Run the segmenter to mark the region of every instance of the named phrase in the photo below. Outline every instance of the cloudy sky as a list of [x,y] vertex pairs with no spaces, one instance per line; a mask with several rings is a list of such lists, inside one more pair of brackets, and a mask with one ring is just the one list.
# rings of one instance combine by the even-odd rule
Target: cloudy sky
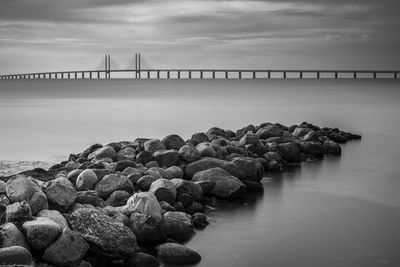
[[0,0],[0,73],[82,69],[97,69],[101,67],[104,53],[110,53],[113,58],[113,67],[120,68],[132,67],[132,60],[134,52],[141,52],[150,67],[259,68],[329,68],[400,69],[400,1],[396,0],[250,0],[95,0]]

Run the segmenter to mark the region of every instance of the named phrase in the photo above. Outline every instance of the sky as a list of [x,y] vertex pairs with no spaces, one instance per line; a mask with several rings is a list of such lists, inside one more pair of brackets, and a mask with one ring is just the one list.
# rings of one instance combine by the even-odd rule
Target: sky
[[104,54],[112,54],[112,68],[133,68],[134,53],[140,52],[146,65],[152,68],[196,68],[311,69],[400,69],[400,1],[396,0],[239,0],[228,1],[224,0],[58,0],[0,0],[0,72],[5,74],[30,72],[66,70],[87,70],[104,68]]

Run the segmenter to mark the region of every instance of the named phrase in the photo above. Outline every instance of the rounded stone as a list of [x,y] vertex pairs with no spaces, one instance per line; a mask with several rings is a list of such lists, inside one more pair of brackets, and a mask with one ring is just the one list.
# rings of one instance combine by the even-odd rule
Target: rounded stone
[[61,227],[56,223],[48,218],[42,217],[38,217],[34,220],[25,222],[22,226],[26,234],[27,239],[31,246],[36,250],[40,250],[48,246],[51,242],[55,240],[61,231]]
[[156,247],[157,255],[160,260],[165,263],[172,264],[195,264],[201,261],[201,257],[200,254],[192,249],[182,245],[174,243],[165,243]]
[[0,265],[11,266],[19,265],[28,266],[34,266],[32,259],[31,253],[26,248],[19,246],[9,246],[11,247],[0,248]]
[[87,169],[82,172],[81,172],[77,178],[76,183],[76,189],[79,191],[85,191],[94,189],[94,187],[98,181],[98,179],[96,173],[91,169]]

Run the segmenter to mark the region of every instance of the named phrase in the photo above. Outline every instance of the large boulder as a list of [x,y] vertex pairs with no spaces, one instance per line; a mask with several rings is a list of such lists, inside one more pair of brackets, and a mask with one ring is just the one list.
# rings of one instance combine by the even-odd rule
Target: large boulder
[[161,178],[160,176],[149,175],[145,175],[138,179],[136,185],[139,189],[143,191],[147,191],[149,190],[152,183]]
[[198,253],[192,249],[182,245],[174,243],[165,243],[160,245],[156,249],[158,258],[163,262],[169,264],[195,264],[201,261],[201,257],[199,253]]
[[89,246],[85,240],[77,233],[66,228],[64,228],[62,232],[56,240],[46,248],[43,255],[43,259],[47,262],[51,263],[57,266],[77,266],[81,261],[84,256],[89,249]]
[[135,161],[129,160],[120,160],[122,161],[118,161],[115,167],[115,171],[117,172],[120,171],[124,171],[126,168],[131,167],[136,168],[137,164]]
[[89,204],[94,206],[95,207],[104,207],[105,205],[105,204],[104,200],[100,197],[98,195],[96,191],[94,190],[90,190],[86,191],[79,191],[77,194],[76,203],[85,204]]
[[116,158],[117,161],[126,160],[134,161],[136,158],[136,150],[132,147],[128,146],[123,148],[119,151],[118,152]]
[[114,191],[107,199],[105,203],[107,207],[108,206],[111,206],[116,207],[125,205],[130,197],[131,197],[131,194],[125,191],[121,190],[116,190],[118,191]]
[[160,150],[165,150],[166,148],[164,144],[158,139],[151,139],[153,140],[149,140],[144,143],[144,151],[150,152],[152,155],[155,151]]
[[169,180],[165,179],[158,179],[152,183],[150,187],[149,192],[152,192],[156,197],[159,202],[161,201],[165,201],[171,204],[173,204],[175,201],[177,193],[175,188],[174,183]]
[[258,144],[259,142],[259,136],[256,134],[250,133],[246,133],[239,141],[240,145],[244,146],[250,144]]
[[48,200],[49,206],[51,209],[55,209],[61,212],[66,212],[69,208],[75,201],[77,197],[77,192],[75,188],[72,184],[68,179],[63,177],[59,177],[51,181],[46,184],[45,192]]
[[324,154],[325,153],[325,149],[324,148],[319,142],[309,141],[305,141],[300,143],[300,151],[305,153],[307,154],[311,154],[316,156],[320,156]]
[[87,169],[82,172],[79,175],[76,180],[76,189],[79,191],[85,191],[94,189],[94,187],[98,181],[98,179],[96,173],[91,169]]
[[178,153],[176,150],[172,149],[170,150],[159,150],[155,152],[154,151],[153,157],[156,162],[162,167],[167,167],[167,168],[175,165],[179,157]]
[[25,222],[22,226],[23,229],[26,234],[27,239],[29,243],[34,249],[39,250],[43,249],[48,246],[51,242],[55,240],[61,231],[61,227],[55,222],[47,218],[43,217],[38,217],[34,220]]
[[333,141],[328,140],[323,143],[323,147],[326,153],[332,155],[341,155],[342,150],[339,144]]
[[12,203],[17,202],[27,201],[32,211],[33,215],[37,214],[40,210],[44,209],[48,209],[48,203],[46,195],[42,191],[37,183],[33,178],[29,178],[24,175],[17,175],[10,178],[7,182],[7,186],[6,188],[7,196]]
[[259,129],[256,134],[261,138],[259,139],[267,139],[271,137],[280,137],[283,135],[284,129],[280,126],[275,124],[273,125],[269,125]]
[[16,202],[7,206],[6,211],[6,221],[9,222],[21,223],[22,222],[31,220],[32,216],[32,214],[31,209],[27,201],[23,201],[21,202]]
[[160,262],[153,256],[149,254],[141,252],[138,252],[133,255],[133,256],[129,258],[124,261],[124,266],[127,267],[156,267],[160,266]]
[[47,218],[53,221],[58,224],[61,228],[61,229],[66,228],[70,228],[66,219],[65,218],[59,211],[55,210],[41,210],[37,215],[37,217],[42,217]]
[[170,167],[165,170],[170,178],[172,179],[173,178],[182,178],[183,176],[183,172],[181,168],[177,166],[172,166]]
[[134,192],[134,188],[132,182],[125,176],[124,176],[117,174],[109,174],[111,175],[106,175],[102,180],[97,183],[95,188],[98,195],[104,199],[108,198],[114,191],[118,190],[122,190],[127,191],[127,192],[132,194]]
[[11,247],[0,248],[0,265],[3,266],[35,266],[34,262],[33,264],[31,253],[26,248],[19,246],[9,246]]
[[246,186],[237,178],[231,175],[228,172],[218,167],[217,168],[213,168],[198,172],[193,176],[192,181],[195,182],[210,181],[215,182],[214,186],[210,193],[218,197],[225,198],[230,197],[232,194],[242,192]]
[[202,189],[200,185],[191,181],[175,178],[171,180],[172,181],[176,189],[177,195],[179,195],[186,194],[191,196],[193,200],[199,201],[201,199],[202,195]]
[[97,209],[89,208],[80,208],[71,213],[69,220],[72,230],[80,234],[89,244],[92,250],[109,257],[118,258],[125,258],[133,255],[136,249],[137,245],[135,236],[129,228],[118,221],[113,219]]
[[117,154],[116,153],[115,149],[111,146],[108,145],[100,148],[91,153],[88,157],[89,160],[94,159],[98,159],[109,158],[114,160],[115,159]]
[[165,146],[168,149],[172,149],[179,150],[184,144],[185,146],[185,141],[179,136],[175,134],[172,134],[167,136],[163,139],[161,141]]
[[237,165],[236,172],[231,174],[233,174],[233,175],[241,180],[247,180],[257,182],[259,182],[262,178],[264,174],[264,169],[261,163],[255,159],[254,158],[246,157],[236,157],[238,158],[234,158],[231,162]]
[[6,223],[0,226],[0,248],[2,248],[12,246],[20,246],[25,248],[29,250],[29,245],[23,233],[12,223]]
[[301,158],[301,153],[299,149],[296,144],[289,142],[285,142],[287,143],[282,143],[277,145],[277,149],[279,153],[282,157],[285,160],[289,163],[296,163],[300,162]]
[[190,163],[198,160],[202,157],[201,156],[200,152],[195,149],[192,145],[185,145],[181,147],[178,152],[180,158],[184,161],[188,163]]
[[183,212],[173,212],[169,211],[163,214],[163,223],[164,227],[167,237],[179,241],[186,241],[190,239],[194,234],[194,228],[191,219],[190,215]]
[[160,218],[135,212],[131,216],[129,222],[129,226],[137,238],[138,242],[142,244],[161,243],[166,239],[166,235],[164,229],[162,221]]
[[195,173],[209,169],[218,167],[223,169],[229,173],[233,175],[238,172],[236,164],[224,160],[207,157],[206,157],[191,163],[186,166],[185,170],[185,174],[187,178],[191,179]]
[[220,155],[217,153],[216,146],[214,146],[209,143],[201,143],[196,146],[196,150],[200,153],[201,157],[208,157],[215,158],[219,158]]
[[162,218],[161,213],[161,207],[155,195],[151,192],[139,192],[141,193],[136,193],[130,197],[126,205],[128,210],[132,210],[130,211],[135,212],[141,213],[146,215],[150,215],[160,219]]

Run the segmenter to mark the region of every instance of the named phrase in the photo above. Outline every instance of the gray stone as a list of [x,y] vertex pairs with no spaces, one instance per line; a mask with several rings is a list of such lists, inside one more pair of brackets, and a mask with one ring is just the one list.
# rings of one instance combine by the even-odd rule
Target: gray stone
[[162,221],[160,218],[135,212],[131,216],[129,222],[129,226],[132,231],[135,235],[141,244],[161,243],[166,239],[166,235],[164,229]]
[[271,137],[280,137],[283,135],[284,129],[281,127],[275,124],[273,125],[266,126],[264,127],[259,129],[256,134],[261,138],[259,139],[267,139]]
[[91,159],[100,159],[109,158],[113,160],[116,158],[116,153],[115,149],[111,146],[105,146],[98,149],[91,153],[88,157],[89,161]]
[[97,192],[98,195],[104,199],[108,198],[114,191],[118,190],[122,190],[127,191],[127,192],[132,194],[134,192],[134,188],[132,183],[126,176],[122,176],[117,174],[109,174],[111,175],[106,175],[102,180],[98,182],[95,188]]
[[164,144],[167,149],[172,149],[179,150],[185,143],[183,139],[179,136],[175,134],[173,134],[166,136],[161,142]]
[[77,178],[76,183],[76,189],[79,191],[85,191],[94,189],[95,185],[97,184],[98,180],[96,173],[91,169],[87,169],[82,172],[81,172]]
[[141,193],[136,193],[132,196],[129,199],[127,203],[127,208],[133,212],[136,212],[141,213],[146,215],[150,215],[157,218],[161,219],[162,218],[161,213],[161,207],[154,194],[150,192],[139,192]]
[[181,168],[177,166],[172,166],[168,168],[167,167],[166,172],[170,175],[168,176],[172,179],[173,178],[183,178],[183,172]]
[[61,227],[55,222],[47,218],[43,217],[38,217],[34,220],[25,222],[22,226],[26,235],[27,239],[29,243],[34,249],[39,250],[43,249],[48,246],[51,242],[55,240],[61,231]]
[[71,183],[75,185],[76,183],[76,181],[78,177],[84,170],[80,169],[76,169],[71,171],[70,171],[67,176],[67,178]]
[[165,201],[171,204],[175,203],[176,195],[176,189],[174,185],[174,183],[169,180],[165,179],[158,179],[152,183],[150,187],[149,192],[152,192],[156,197],[158,201]]
[[75,188],[69,180],[66,178],[59,177],[47,183],[45,190],[49,205],[51,209],[55,209],[61,212],[66,212],[69,208],[75,201],[77,197],[77,192]]
[[178,153],[176,150],[172,149],[170,150],[159,150],[154,152],[153,157],[156,162],[162,167],[167,167],[167,168],[175,165],[179,157]]
[[293,143],[288,142],[286,143],[282,143],[277,146],[277,149],[279,153],[282,157],[285,160],[289,163],[296,163],[300,162],[301,157],[299,148]]
[[124,261],[124,266],[127,267],[157,267],[161,265],[161,264],[156,258],[149,254],[141,252],[138,252],[133,255],[133,256],[129,258]]
[[186,162],[189,163],[199,160],[201,158],[201,154],[193,146],[189,145],[185,145],[181,147],[178,152],[179,157]]
[[125,191],[121,190],[116,190],[118,191],[114,191],[107,199],[105,203],[107,207],[108,206],[111,206],[116,207],[125,205],[130,197],[131,197],[131,194]]
[[326,141],[325,141],[323,145],[324,149],[327,154],[336,155],[341,155],[342,150],[339,144],[333,141],[328,141],[330,140]]
[[199,253],[198,253],[192,249],[182,245],[174,243],[165,243],[160,245],[156,249],[158,258],[163,262],[169,264],[195,264],[201,261],[201,257]]
[[218,167],[223,169],[229,173],[233,175],[238,172],[236,164],[224,160],[207,157],[206,157],[191,163],[186,166],[185,171],[185,176],[190,179],[192,178],[195,173],[209,169]]
[[144,143],[144,151],[150,152],[152,154],[157,151],[160,150],[165,150],[166,148],[164,144],[158,139],[151,139],[153,140],[149,140]]
[[29,245],[23,233],[12,223],[6,223],[0,226],[0,248],[8,247],[13,246],[20,246],[25,248],[29,250]]
[[8,247],[2,248],[0,250],[0,265],[11,266],[16,266],[14,265],[23,266],[35,266],[32,260],[32,257],[30,252],[26,248],[19,246],[12,246]]
[[175,178],[171,180],[175,186],[177,194],[177,195],[186,194],[190,195],[194,200],[198,201],[201,199],[202,193],[202,189],[200,185],[195,183],[191,181]]
[[66,228],[70,228],[66,219],[65,218],[59,211],[55,210],[41,210],[37,215],[37,217],[42,217],[47,218],[53,221],[58,224],[61,228],[61,229]]
[[179,241],[186,241],[190,239],[194,234],[194,230],[191,219],[190,215],[183,212],[170,212],[170,211],[163,214],[163,223],[164,227],[167,237]]
[[239,158],[234,158],[231,162],[235,164],[237,166],[235,173],[230,173],[241,180],[248,180],[258,182],[262,179],[264,172],[263,166],[260,162],[253,158],[247,157],[237,157]]
[[134,161],[136,158],[136,150],[132,147],[126,147],[118,151],[118,152],[116,157],[117,161],[126,160]]
[[32,214],[31,209],[27,201],[23,201],[21,202],[16,202],[7,206],[6,211],[6,221],[9,222],[15,222],[17,223],[31,220],[32,216]]
[[90,190],[86,191],[79,191],[77,194],[76,203],[85,204],[89,204],[94,206],[95,207],[104,207],[105,205],[105,204],[104,200],[100,197],[98,195],[96,191],[94,190]]

